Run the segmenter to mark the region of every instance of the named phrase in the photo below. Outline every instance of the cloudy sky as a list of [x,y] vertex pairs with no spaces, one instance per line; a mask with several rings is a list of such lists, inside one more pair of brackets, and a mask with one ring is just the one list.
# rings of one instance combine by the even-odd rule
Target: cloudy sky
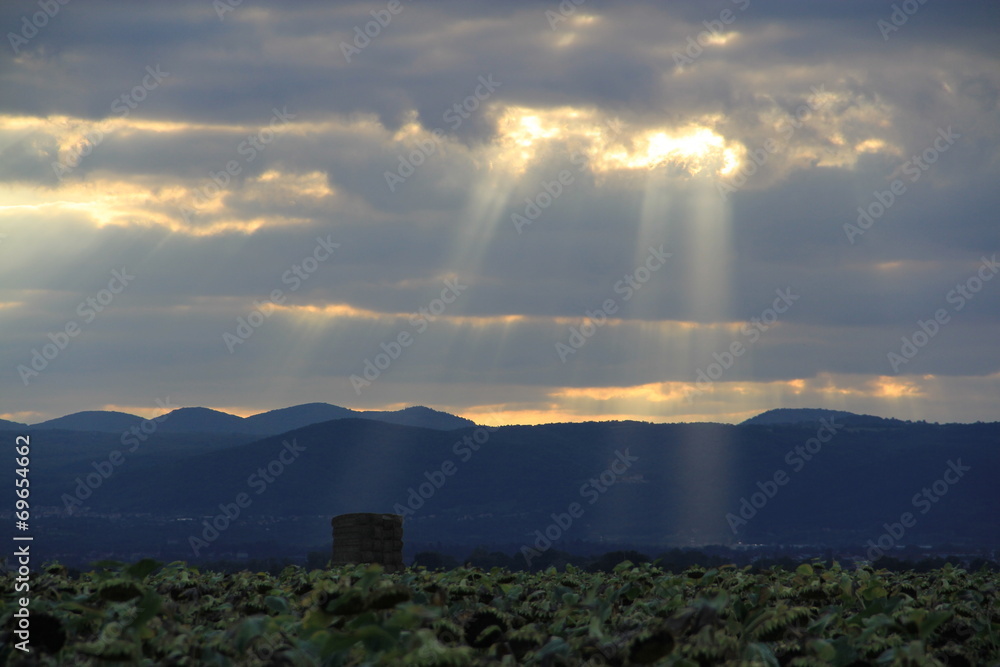
[[490,424],[612,419],[735,422],[772,407],[823,407],[927,421],[1000,420],[999,272],[1000,8],[995,2],[765,2],[758,0],[691,2],[484,2],[456,1],[83,3],[3,2],[0,69],[0,417],[31,423],[81,410],[110,409],[152,416],[169,407],[202,405],[243,415],[316,400],[363,410],[424,404]]

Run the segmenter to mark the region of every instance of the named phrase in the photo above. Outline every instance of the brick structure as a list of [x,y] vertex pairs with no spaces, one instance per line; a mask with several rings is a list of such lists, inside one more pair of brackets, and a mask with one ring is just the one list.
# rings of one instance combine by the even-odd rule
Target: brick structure
[[336,516],[331,520],[333,537],[332,566],[363,563],[377,563],[383,566],[387,572],[396,572],[403,569],[402,545],[403,517],[397,514],[354,513]]

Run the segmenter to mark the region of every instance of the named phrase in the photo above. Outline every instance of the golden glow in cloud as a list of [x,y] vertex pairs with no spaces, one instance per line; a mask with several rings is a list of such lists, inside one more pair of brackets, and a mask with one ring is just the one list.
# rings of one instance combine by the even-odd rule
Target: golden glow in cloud
[[[627,124],[594,107],[540,107],[488,105],[485,111],[497,117],[497,138],[493,145],[473,147],[445,135],[440,159],[467,159],[477,164],[488,164],[510,178],[490,190],[501,193],[484,209],[490,214],[506,200],[505,195],[530,165],[555,150],[583,157],[597,178],[669,168],[671,178],[689,176],[731,177],[746,161],[746,146],[727,135],[730,120],[716,113],[665,125],[647,122]],[[314,223],[283,210],[304,204],[312,208],[349,196],[331,189],[324,171],[297,173],[276,168],[200,197],[196,195],[208,185],[208,169],[202,177],[161,174],[150,177],[74,168],[54,188],[16,181],[0,186],[0,204],[10,207],[49,207],[44,213],[64,211],[80,213],[94,225],[160,225],[174,232],[196,235],[211,235],[235,231],[248,234],[264,227]],[[1,116],[0,133],[23,137],[47,162],[66,162],[91,140],[107,141],[112,135],[120,142],[196,134],[215,139],[223,136],[235,146],[259,126],[245,123],[200,123],[117,117],[97,120],[58,116],[45,118]],[[890,109],[877,100],[856,100],[847,94],[826,91],[814,95],[815,109],[807,120],[810,132],[798,132],[783,157],[791,164],[851,167],[864,152],[898,153],[875,120],[893,117]],[[307,121],[292,120],[281,128],[281,134],[318,138],[344,135],[371,145],[372,152],[393,151],[431,136],[414,111],[398,130],[390,132],[374,115],[329,118]],[[778,128],[789,121],[788,112],[775,99],[761,114],[761,120]],[[574,29],[585,29],[595,20],[582,15],[574,18]],[[194,214],[182,216],[182,208]]]
[[618,413],[610,414],[582,414],[563,408],[556,402],[545,406],[530,408],[507,407],[502,405],[497,409],[484,410],[474,409],[462,411],[460,415],[481,425],[492,426],[517,425],[530,425],[552,423],[576,423],[588,421],[607,421],[620,420],[649,421],[648,417],[640,415],[630,415]]
[[[274,305],[276,312],[282,312],[292,316],[326,319],[353,318],[369,320],[378,319],[392,320],[409,318],[413,312],[400,312],[380,311],[358,307],[345,303],[309,304],[287,304]],[[494,326],[503,327],[519,324],[528,324],[563,327],[580,325],[583,318],[576,316],[556,316],[513,314],[467,315],[443,313],[433,318],[459,326],[470,326],[481,328]],[[602,327],[613,327],[627,326],[640,328],[661,337],[683,334],[689,336],[699,332],[727,334],[737,333],[744,322],[702,323],[674,320],[630,320],[608,317]],[[439,278],[436,282],[441,283],[445,278]]]
[[907,380],[883,376],[881,376],[871,381],[871,383],[875,389],[875,395],[880,397],[897,398],[904,397],[921,396],[925,394],[923,387],[916,381]]
[[681,167],[692,175],[708,170],[722,176],[727,176],[739,166],[741,150],[737,145],[727,143],[723,137],[705,126],[692,125],[671,133],[661,130],[647,132],[635,140],[640,149],[630,152],[623,148],[603,154],[600,162],[605,170],[615,169],[652,169],[673,164]]
[[618,120],[605,117],[594,109],[566,107],[539,109],[511,105],[503,110],[498,122],[499,144],[505,148],[504,158],[519,174],[552,143],[558,142],[586,157],[590,168],[596,173],[655,169],[665,166],[676,166],[691,175],[702,173],[727,175],[738,169],[743,151],[742,145],[727,140],[713,128],[722,119],[717,116],[703,118],[680,127],[646,128],[627,127]]
[[[0,187],[0,217],[20,221],[36,216],[41,220],[54,216],[65,215],[87,221],[95,227],[107,226],[158,225],[175,232],[204,236],[233,231],[251,233],[263,227],[275,227],[311,223],[311,220],[278,214],[239,217],[227,207],[227,197],[260,207],[288,208],[307,203],[318,204],[336,195],[327,185],[325,174],[318,172],[297,174],[271,170],[249,180],[242,189],[220,194],[199,204],[191,198],[190,190],[177,185],[159,185],[144,178],[129,180],[116,180],[109,177],[91,178],[85,181],[67,180],[56,191],[22,184],[10,184]],[[187,221],[181,212],[183,207],[192,210],[203,221],[191,216]]]
[[[337,196],[320,170],[301,173],[272,168],[260,175],[220,188],[210,180],[208,167],[200,177],[159,174],[149,176],[115,172],[110,168],[86,169],[88,158],[113,136],[120,142],[154,139],[156,135],[176,135],[177,140],[190,139],[192,133],[231,141],[233,153],[244,139],[268,125],[141,120],[135,117],[114,117],[96,120],[62,116],[38,117],[0,116],[0,133],[26,143],[46,165],[51,164],[57,182],[51,186],[30,181],[8,181],[0,186],[0,216],[13,215],[19,222],[29,215],[37,225],[59,215],[95,226],[159,225],[175,232],[204,236],[235,231],[249,234],[263,227],[314,223],[280,211],[253,215],[234,209],[233,204],[250,204],[255,210],[282,209],[304,205],[316,207]],[[288,121],[280,127],[280,134],[319,136],[326,134],[342,134],[384,143],[389,135],[373,115],[308,122]],[[226,164],[226,155],[221,155],[219,164]]]
[[[285,313],[294,317],[319,318],[323,320],[337,320],[346,318],[368,320],[385,320],[389,322],[409,319],[417,313],[411,312],[387,312],[355,307],[348,304],[332,304],[318,305],[274,304],[275,311]],[[443,313],[439,315],[426,317],[448,322],[455,326],[469,326],[477,328],[485,328],[493,326],[503,327],[533,319],[543,320],[545,318],[533,318],[523,315],[458,315]]]
[[49,415],[36,411],[23,411],[21,412],[16,412],[0,413],[0,418],[9,421],[31,424],[64,415]]
[[681,382],[663,382],[632,386],[606,387],[574,388],[561,389],[548,394],[552,397],[572,400],[585,399],[596,401],[634,401],[659,402],[683,398],[685,389],[689,384]]
[[[815,377],[770,381],[715,382],[709,390],[688,403],[684,396],[691,383],[672,381],[631,386],[542,388],[509,386],[503,389],[503,394],[529,396],[534,400],[466,405],[453,401],[432,405],[437,408],[489,426],[597,421],[644,421],[656,423],[715,422],[736,424],[774,407],[819,407],[887,417],[948,421],[949,400],[961,401],[967,395],[983,396],[982,407],[987,410],[995,410],[995,401],[990,400],[1000,386],[1000,372],[980,378],[942,377],[932,375],[872,378],[864,375],[838,375],[823,373]],[[143,405],[107,404],[84,407],[80,409],[113,410],[150,418],[164,413],[160,407]],[[210,408],[245,417],[276,407],[219,406],[189,398],[184,405],[207,404]],[[33,423],[63,415],[37,412],[0,413],[0,418],[18,422]],[[412,400],[405,402],[394,401],[366,406],[344,405],[357,410],[396,410],[413,404]],[[928,409],[932,404],[940,407],[940,415]]]
[[[964,378],[942,378],[932,375],[899,377],[851,375],[837,375],[824,373],[814,377],[783,380],[716,382],[703,394],[692,394],[693,401],[686,400],[694,383],[672,381],[629,386],[555,388],[545,392],[545,399],[532,404],[493,404],[487,413],[485,406],[476,406],[460,412],[465,417],[488,425],[623,420],[677,423],[703,421],[738,423],[774,407],[822,407],[873,415],[909,419],[929,418],[926,401],[942,401],[955,390],[949,387],[967,382]],[[1000,380],[1000,373],[974,381],[985,386],[995,386]]]

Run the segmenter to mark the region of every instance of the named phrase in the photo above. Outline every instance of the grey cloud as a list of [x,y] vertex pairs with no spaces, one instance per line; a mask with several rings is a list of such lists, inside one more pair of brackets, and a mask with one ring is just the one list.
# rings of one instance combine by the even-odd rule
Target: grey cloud
[[[13,192],[38,184],[56,201],[62,188],[115,183],[145,192],[191,191],[235,158],[242,170],[187,231],[169,232],[157,222],[180,218],[167,204],[135,205],[130,226],[97,228],[91,211],[4,210],[0,223],[0,302],[24,301],[1,326],[5,410],[58,410],[102,373],[111,386],[154,397],[162,386],[184,386],[192,401],[267,402],[258,392],[229,393],[263,374],[301,378],[301,401],[327,386],[347,405],[380,407],[427,385],[443,405],[502,403],[523,390],[523,405],[544,403],[553,388],[688,381],[734,338],[720,330],[689,339],[657,340],[651,320],[707,320],[696,278],[717,265],[728,275],[721,318],[740,323],[761,313],[778,287],[792,286],[802,298],[726,377],[735,381],[785,380],[826,373],[889,374],[885,354],[942,304],[946,293],[1000,246],[995,217],[998,162],[996,4],[927,3],[886,42],[875,25],[891,8],[853,0],[845,3],[753,2],[731,25],[741,36],[725,46],[710,46],[688,67],[677,69],[673,56],[729,3],[585,3],[580,11],[601,17],[595,23],[548,26],[543,12],[557,3],[411,3],[349,64],[338,46],[376,5],[300,2],[273,8],[246,3],[220,20],[206,1],[122,11],[116,3],[69,4],[15,59],[7,50],[0,61],[3,115],[99,120],[115,117],[110,104],[141,81],[145,67],[159,63],[171,76],[129,115],[132,120],[211,124],[211,128],[110,133],[60,184],[51,172],[61,128],[29,132],[6,128],[0,140],[0,181]],[[812,86],[822,86],[837,98],[815,114],[730,198],[731,245],[706,254],[689,208],[695,182],[675,167],[673,206],[649,229],[640,224],[647,174],[608,178],[583,171],[544,215],[519,235],[509,218],[569,161],[572,145],[553,140],[498,201],[495,228],[470,216],[473,192],[493,174],[484,158],[499,136],[497,109],[588,107],[602,120],[618,116],[630,129],[674,128],[715,115],[718,133],[753,150],[775,135],[775,123],[806,103]],[[232,356],[221,346],[221,333],[281,282],[281,275],[329,233],[342,249],[289,299],[298,306],[339,304],[386,313],[409,313],[429,301],[441,276],[454,272],[471,286],[448,315],[527,317],[506,326],[437,321],[400,362],[362,398],[353,394],[347,377],[406,321],[335,318],[306,327],[289,316],[276,317]],[[903,372],[974,378],[1000,369],[994,340],[1000,308],[1000,281],[985,288]],[[137,268],[137,282],[31,389],[22,391],[11,372],[113,269],[124,263]],[[614,294],[615,281],[634,269],[646,242],[663,243],[675,256],[621,312],[628,323],[601,330],[565,365],[553,351],[569,327],[550,318],[578,318]],[[963,136],[852,245],[842,227],[898,176],[899,164],[929,147],[939,127],[954,126]],[[331,123],[331,130],[284,133],[250,164],[235,151],[245,135],[228,127],[264,125],[274,107],[288,107],[302,124]],[[443,128],[447,140],[406,182],[390,193],[384,177],[414,145],[390,137],[414,118],[425,131]],[[453,130],[442,115],[489,73],[504,83],[488,103]],[[251,233],[190,234],[215,222],[262,219],[274,222]],[[298,193],[295,183],[318,173],[333,192],[325,197]],[[852,156],[856,144],[884,140],[851,164],[816,164]],[[26,5],[0,8],[0,25],[17,27]],[[273,191],[256,183],[269,170],[281,175]],[[107,389],[99,400],[121,402],[122,389]],[[47,235],[25,234],[28,223]]]

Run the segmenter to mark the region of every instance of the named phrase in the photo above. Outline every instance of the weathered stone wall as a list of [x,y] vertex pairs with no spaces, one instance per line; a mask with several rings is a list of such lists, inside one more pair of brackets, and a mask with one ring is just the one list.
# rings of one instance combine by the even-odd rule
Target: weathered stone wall
[[388,571],[395,572],[403,569],[402,547],[403,517],[397,514],[353,513],[336,516],[332,519],[333,539],[332,565],[339,565],[365,563],[378,563]]

